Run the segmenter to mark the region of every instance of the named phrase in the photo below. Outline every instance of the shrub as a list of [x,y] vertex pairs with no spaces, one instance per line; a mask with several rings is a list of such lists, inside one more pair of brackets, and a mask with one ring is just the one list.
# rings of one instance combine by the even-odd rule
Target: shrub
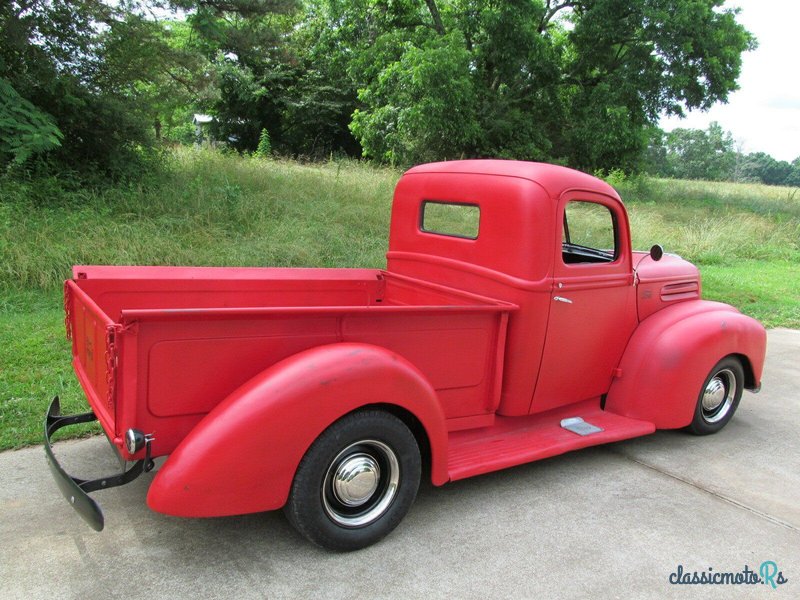
[[268,130],[265,128],[261,130],[259,138],[259,142],[256,150],[254,156],[261,158],[266,158],[270,156],[272,148],[270,136]]

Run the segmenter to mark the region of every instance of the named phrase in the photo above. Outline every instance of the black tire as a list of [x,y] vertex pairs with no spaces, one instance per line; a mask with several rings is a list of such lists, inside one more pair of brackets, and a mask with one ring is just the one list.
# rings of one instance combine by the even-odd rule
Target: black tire
[[715,433],[722,429],[732,418],[738,406],[742,396],[744,383],[744,371],[741,363],[736,357],[726,357],[714,366],[700,389],[693,419],[687,430],[696,435],[706,435]]
[[333,424],[318,437],[306,453],[297,469],[284,511],[292,525],[307,539],[324,548],[337,551],[352,551],[368,546],[380,540],[393,530],[407,513],[416,496],[421,476],[421,457],[415,437],[405,424],[395,416],[379,410],[364,410],[346,416]]

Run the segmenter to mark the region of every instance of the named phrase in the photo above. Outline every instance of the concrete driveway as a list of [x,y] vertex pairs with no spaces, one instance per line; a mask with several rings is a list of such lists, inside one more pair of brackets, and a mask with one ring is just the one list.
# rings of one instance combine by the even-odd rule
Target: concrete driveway
[[[746,394],[734,420],[719,435],[699,438],[677,432],[660,432],[648,437],[586,450],[437,488],[424,485],[410,514],[393,534],[375,546],[353,554],[330,554],[301,540],[280,513],[205,520],[174,519],[150,512],[144,502],[152,473],[127,486],[95,494],[107,515],[105,532],[93,533],[67,506],[50,477],[41,447],[0,454],[0,595],[4,598],[244,598],[569,598],[800,597],[800,331],[770,330],[767,366],[761,395]],[[684,571],[741,572],[746,566],[757,572],[764,561],[773,561],[789,582],[773,590],[769,585],[671,586],[669,576],[682,564]],[[108,456],[105,440],[95,439],[59,444],[56,450],[73,473],[98,474],[98,455]]]

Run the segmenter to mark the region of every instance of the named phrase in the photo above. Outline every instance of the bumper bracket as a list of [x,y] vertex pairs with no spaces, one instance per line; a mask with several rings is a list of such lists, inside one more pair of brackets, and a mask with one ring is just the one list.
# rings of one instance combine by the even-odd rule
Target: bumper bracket
[[151,456],[151,439],[148,435],[146,439],[145,458],[137,461],[128,469],[112,476],[90,480],[86,480],[71,476],[61,466],[54,454],[51,442],[52,435],[58,430],[68,426],[95,421],[97,417],[93,412],[71,415],[61,415],[59,398],[55,396],[48,409],[44,425],[44,447],[49,468],[62,494],[81,517],[96,531],[101,531],[104,526],[104,517],[102,511],[96,501],[88,495],[90,492],[120,486],[131,482],[144,472],[150,471],[153,467]]

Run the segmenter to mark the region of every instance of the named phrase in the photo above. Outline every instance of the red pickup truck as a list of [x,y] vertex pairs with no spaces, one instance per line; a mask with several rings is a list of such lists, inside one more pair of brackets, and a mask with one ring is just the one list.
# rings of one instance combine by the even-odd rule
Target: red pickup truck
[[[303,536],[328,549],[353,550],[378,541],[396,526],[412,504],[423,472],[437,485],[603,443],[649,434],[658,429],[685,428],[696,434],[716,433],[732,418],[744,389],[759,390],[767,338],[763,326],[728,305],[700,300],[700,278],[695,266],[655,246],[650,252],[632,252],[627,214],[615,189],[594,177],[561,167],[527,162],[480,160],[421,165],[404,173],[395,190],[386,269],[184,268],[78,266],[65,286],[66,325],[77,375],[92,412],[62,417],[57,397],[51,404],[45,421],[45,448],[54,477],[72,506],[97,530],[103,529],[103,514],[88,492],[123,484],[153,468],[153,458],[169,455],[150,485],[147,502],[154,511],[193,518],[232,515],[282,509]],[[88,481],[68,476],[53,454],[50,438],[61,427],[97,419],[128,468],[118,475]]]

